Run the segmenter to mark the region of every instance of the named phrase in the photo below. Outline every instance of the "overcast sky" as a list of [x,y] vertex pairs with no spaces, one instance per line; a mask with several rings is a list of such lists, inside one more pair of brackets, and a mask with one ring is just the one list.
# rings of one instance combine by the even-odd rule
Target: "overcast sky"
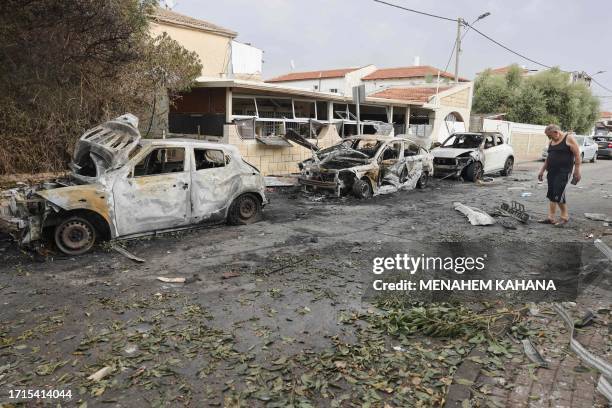
[[[204,19],[238,32],[238,40],[249,43],[264,50],[264,79],[289,72],[294,61],[295,71],[339,68],[374,64],[378,67],[412,66],[415,56],[419,56],[421,64],[444,68],[449,58],[456,32],[456,23],[414,14],[368,0],[175,0],[174,11]],[[484,12],[491,12],[490,16],[476,24],[476,28],[509,47],[547,65],[557,65],[566,70],[583,70],[592,73],[602,70],[606,72],[594,78],[612,90],[612,0],[436,0],[385,0],[399,5],[453,18],[460,16],[470,22]],[[529,68],[539,68],[535,64],[525,61],[488,41],[471,31],[464,38],[460,64],[460,75],[470,78],[486,67],[500,67],[516,62]],[[593,84],[594,94],[611,97],[601,99],[603,108],[612,109],[612,93]],[[455,69],[452,60],[448,71]]]

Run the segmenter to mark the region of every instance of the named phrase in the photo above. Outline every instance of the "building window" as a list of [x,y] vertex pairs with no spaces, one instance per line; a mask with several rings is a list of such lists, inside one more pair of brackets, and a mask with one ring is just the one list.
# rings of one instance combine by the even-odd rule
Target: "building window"
[[319,86],[318,85],[314,85],[313,88],[316,92],[319,88]]
[[338,93],[338,89],[336,88],[331,88],[330,91],[332,93]]

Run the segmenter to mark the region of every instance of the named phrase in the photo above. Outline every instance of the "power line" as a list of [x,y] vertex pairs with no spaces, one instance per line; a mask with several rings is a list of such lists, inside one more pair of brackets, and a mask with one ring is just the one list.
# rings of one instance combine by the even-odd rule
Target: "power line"
[[612,89],[608,88],[600,83],[596,80],[589,74],[590,78],[591,76],[591,81],[593,82],[602,88],[609,92],[612,92]]
[[539,62],[528,57],[518,52],[513,50],[501,43],[495,40],[489,36],[483,33],[469,24],[465,23],[467,25],[472,28],[472,30],[476,32],[485,38],[497,45],[518,56],[533,63],[549,69],[553,67]]
[[[554,68],[551,66],[540,62],[528,57],[521,53],[517,52],[475,28],[473,25],[475,23],[469,24],[464,19],[460,19],[463,25],[467,26],[468,30],[463,34],[462,39],[466,35],[470,28],[483,37],[511,53],[542,67],[549,69]],[[418,14],[453,22],[457,22],[458,19],[451,18],[420,11],[408,8],[384,1],[380,0],[373,0],[373,1],[393,7]],[[612,89],[609,88],[603,85],[593,78],[593,76],[587,73],[593,82],[610,93]],[[456,42],[451,51],[451,59],[456,46]],[[449,61],[444,71],[446,71],[450,62],[450,58]],[[560,70],[564,72],[569,72],[571,71]]]
[[418,14],[427,16],[444,20],[455,22],[458,20],[456,19],[450,18],[442,16],[424,12],[408,8],[380,0],[374,0],[375,2],[383,4],[400,9]]

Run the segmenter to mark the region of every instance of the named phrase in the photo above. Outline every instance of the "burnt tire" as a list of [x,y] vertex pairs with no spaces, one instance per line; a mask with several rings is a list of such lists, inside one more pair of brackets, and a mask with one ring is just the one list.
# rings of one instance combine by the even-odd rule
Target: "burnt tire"
[[428,185],[429,179],[429,173],[427,172],[423,172],[421,175],[421,176],[417,182],[416,187],[420,189],[424,189]]
[[360,179],[354,181],[352,188],[352,192],[355,197],[362,199],[367,199],[372,197],[373,193],[372,187],[369,181]]
[[260,200],[252,194],[243,194],[234,200],[229,209],[227,219],[227,223],[231,225],[245,225],[254,223],[261,219],[261,210],[262,208]]
[[503,170],[500,172],[502,176],[510,176],[513,170],[514,159],[512,157],[508,157],[505,162]]
[[475,182],[481,179],[483,174],[483,170],[482,165],[481,163],[476,161],[477,162],[473,162],[467,166],[463,173],[463,178],[468,181]]
[[67,255],[74,256],[83,254],[91,250],[95,244],[98,237],[96,229],[90,221],[83,217],[79,216],[71,216],[61,221],[55,228],[53,236],[55,244],[60,251]]

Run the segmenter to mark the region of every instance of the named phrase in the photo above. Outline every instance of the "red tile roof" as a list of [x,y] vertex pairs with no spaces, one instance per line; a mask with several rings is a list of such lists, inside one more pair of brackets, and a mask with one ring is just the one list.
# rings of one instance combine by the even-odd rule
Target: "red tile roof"
[[[402,100],[422,102],[428,102],[431,97],[436,94],[436,87],[412,87],[408,88],[390,88],[368,95],[370,97]],[[445,91],[451,87],[439,87],[438,92]]]
[[600,117],[603,118],[612,118],[612,112],[611,112],[604,111],[600,112]]
[[166,22],[168,23],[200,30],[217,33],[232,37],[236,37],[239,33],[211,23],[204,20],[198,19],[185,15],[160,7],[156,7],[154,12],[151,18],[155,21]]
[[322,70],[318,71],[296,72],[272,78],[265,82],[281,82],[299,80],[303,80],[325,78],[333,78],[344,77],[348,73],[360,68],[342,68],[344,69]]
[[[431,66],[408,66],[410,67],[387,68],[379,69],[362,78],[364,80],[400,79],[407,78],[413,78],[424,77],[428,75],[435,77],[438,75],[438,69]],[[440,71],[440,77],[452,79],[454,78],[454,74],[444,71]],[[469,82],[468,79],[460,77],[459,80],[462,82]]]
[[[509,71],[512,66],[513,65],[508,65],[510,66],[501,67],[493,69],[491,69],[491,73],[494,74],[502,74],[504,75],[509,72]],[[525,74],[529,72],[529,70],[525,68],[520,67],[522,71],[523,74]]]

